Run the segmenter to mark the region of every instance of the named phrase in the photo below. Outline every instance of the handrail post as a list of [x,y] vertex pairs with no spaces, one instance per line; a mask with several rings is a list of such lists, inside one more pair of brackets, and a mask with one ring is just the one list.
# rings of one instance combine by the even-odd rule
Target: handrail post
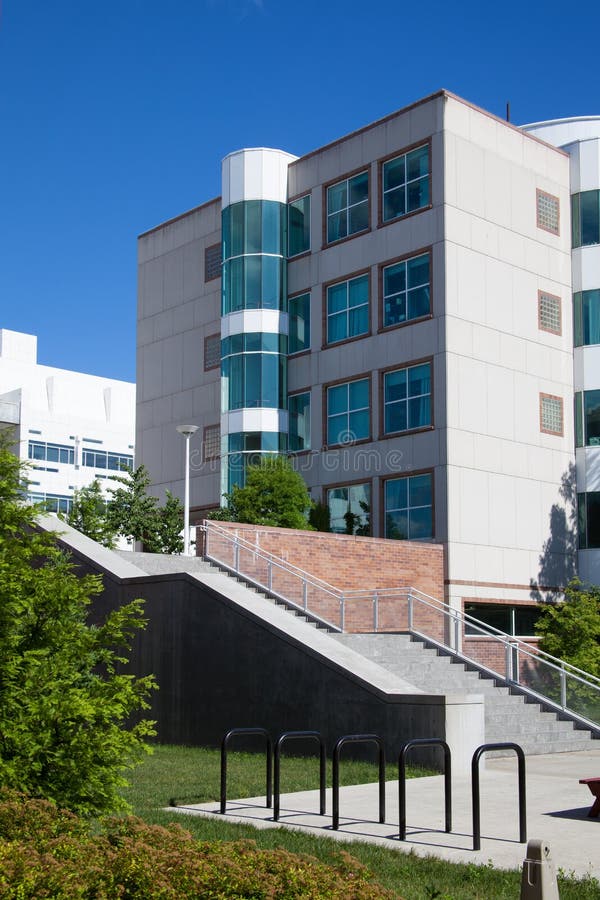
[[345,596],[343,592],[340,598],[340,631],[343,633],[345,630]]
[[304,611],[306,612],[308,608],[308,585],[305,577],[302,582],[303,607]]
[[238,539],[236,536],[234,539],[234,571],[239,574],[239,544]]
[[267,570],[268,588],[270,592],[272,589],[272,561],[269,559],[267,562]]
[[510,642],[506,642],[505,647],[505,661],[506,679],[509,681],[513,681],[513,673],[512,671],[513,667],[512,650]]
[[378,593],[374,591],[373,600],[373,624],[374,632],[378,632],[378,612],[379,614],[378,605]]
[[513,679],[518,685],[520,682],[520,669],[519,650],[519,646],[517,642],[514,642],[513,647]]
[[561,705],[563,709],[566,709],[567,705],[566,675],[566,672],[564,666],[564,660],[561,665],[560,674],[560,683]]
[[411,631],[413,630],[413,599],[412,594],[409,590],[408,597],[408,630]]
[[453,618],[454,622],[454,650],[459,653],[460,645],[459,634],[460,622],[459,617],[455,614]]

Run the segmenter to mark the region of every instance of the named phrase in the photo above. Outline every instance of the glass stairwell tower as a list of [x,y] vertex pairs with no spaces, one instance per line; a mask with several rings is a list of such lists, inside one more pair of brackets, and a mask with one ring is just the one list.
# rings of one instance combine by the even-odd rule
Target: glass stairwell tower
[[235,484],[243,485],[247,465],[258,461],[261,456],[286,452],[288,431],[287,390],[288,317],[287,310],[287,167],[296,157],[278,150],[260,148],[237,151],[227,156],[222,163],[222,262],[221,357],[221,493],[229,492]]

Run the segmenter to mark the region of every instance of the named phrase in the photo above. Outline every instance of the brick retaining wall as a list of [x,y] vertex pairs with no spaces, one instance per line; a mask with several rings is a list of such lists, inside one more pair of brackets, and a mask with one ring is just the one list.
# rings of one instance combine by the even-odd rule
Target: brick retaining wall
[[[369,590],[413,587],[441,601],[444,596],[444,549],[441,544],[403,541],[276,528],[235,523],[218,522],[218,527],[279,558],[341,591]],[[379,602],[378,631],[407,631],[407,600],[381,598]],[[345,611],[345,631],[359,632],[375,630],[372,599],[346,600]],[[340,605],[338,599],[329,595],[327,591],[308,585],[308,609],[336,625],[340,623]],[[271,570],[271,589],[299,604],[303,604],[302,582],[274,566]],[[248,549],[239,548],[239,569],[264,584],[269,582],[266,562]],[[224,538],[220,539],[213,530],[210,539],[209,552],[234,568],[234,552],[232,544]],[[442,624],[440,616],[421,607],[419,611],[420,621],[434,636],[441,633]],[[205,550],[201,544],[198,552]]]

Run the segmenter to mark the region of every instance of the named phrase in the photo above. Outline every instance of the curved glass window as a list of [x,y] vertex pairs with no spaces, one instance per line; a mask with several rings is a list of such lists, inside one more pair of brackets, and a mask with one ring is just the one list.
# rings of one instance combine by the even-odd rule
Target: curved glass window
[[287,336],[276,333],[246,332],[229,336],[221,341],[221,358],[232,355],[247,352],[262,352],[287,354]]
[[227,473],[226,490],[230,492],[234,485],[243,486],[245,482],[247,466],[259,464],[261,459],[268,455],[287,452],[287,435],[275,432],[248,432],[230,434],[226,439],[226,469]]
[[600,344],[600,289],[576,292],[573,297],[574,305],[574,346],[582,346]]
[[247,200],[233,204],[225,208],[222,213],[222,240],[224,260],[245,254],[264,253],[285,256],[287,252],[287,205],[275,201],[259,200]]
[[286,299],[286,263],[284,259],[276,256],[256,255],[252,256],[244,256],[228,260],[223,265],[223,292],[222,315],[245,309],[279,309],[285,311]]
[[600,190],[591,190],[572,195],[572,247],[576,247],[600,244]]
[[285,408],[286,388],[286,358],[278,354],[260,353],[246,353],[226,357],[222,363],[222,411],[245,408]]

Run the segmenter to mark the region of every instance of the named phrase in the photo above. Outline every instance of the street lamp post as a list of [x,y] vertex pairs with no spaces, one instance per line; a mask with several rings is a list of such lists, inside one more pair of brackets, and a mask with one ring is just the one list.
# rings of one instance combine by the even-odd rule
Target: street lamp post
[[184,460],[185,476],[184,501],[184,555],[189,555],[190,545],[190,515],[189,494],[190,444],[190,437],[198,430],[198,426],[190,425],[177,425],[177,431],[185,437],[185,456]]

